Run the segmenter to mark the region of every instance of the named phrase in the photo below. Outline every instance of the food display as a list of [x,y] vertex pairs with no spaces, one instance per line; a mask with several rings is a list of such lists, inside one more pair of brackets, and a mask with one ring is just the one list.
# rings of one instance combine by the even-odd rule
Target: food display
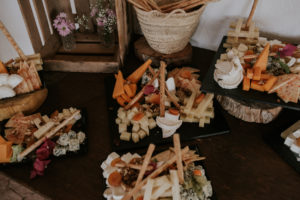
[[30,65],[26,62],[20,62],[19,66],[17,67],[7,68],[0,60],[0,99],[2,99],[12,97],[19,94],[22,94],[38,90],[42,87],[42,84],[38,73],[34,64],[32,62]]
[[215,64],[214,79],[218,84],[221,87],[225,89],[235,89],[241,84],[244,91],[254,90],[269,93],[275,93],[286,103],[290,102],[297,103],[300,96],[300,45],[296,46],[291,44],[285,43],[278,40],[269,40],[263,37],[259,37],[259,32],[258,28],[254,26],[253,21],[248,29],[244,23],[243,25],[241,18],[237,23],[230,26],[236,29],[228,31],[228,36],[224,46],[227,52],[222,54]]
[[183,123],[198,123],[200,128],[210,123],[210,120],[214,118],[213,94],[205,93],[200,92],[201,84],[199,80],[198,69],[188,67],[176,68],[169,71],[165,63],[161,61],[161,65],[159,69],[155,69],[151,67],[151,60],[149,59],[125,79],[121,71],[115,76],[116,80],[112,96],[116,100],[120,106],[117,112],[117,117],[114,122],[118,125],[118,131],[120,135],[120,139],[124,141],[133,141],[135,144],[151,133],[151,130],[158,126],[162,131],[162,137],[165,138],[172,136]]
[[[26,160],[35,159],[34,166],[34,173],[33,178],[37,175],[41,175],[49,160],[49,155],[60,156],[65,155],[69,152],[76,152],[80,150],[80,145],[84,143],[86,139],[85,133],[79,130],[74,131],[73,129],[76,124],[81,118],[80,110],[70,107],[72,108],[64,109],[60,112],[57,110],[49,116],[38,113],[26,116],[22,113],[18,113],[11,118],[5,123],[3,132],[0,136],[0,163],[16,163],[21,162],[27,158]],[[43,166],[42,170],[39,166]]]
[[151,144],[149,146],[146,154],[142,156],[136,153],[134,154],[128,153],[120,156],[120,155],[114,152],[108,155],[107,159],[101,164],[103,175],[106,180],[107,188],[103,194],[106,199],[120,199],[124,200],[135,199],[142,199],[146,200],[155,199],[181,199],[185,200],[192,199],[197,199],[202,200],[209,199],[212,195],[212,187],[210,182],[206,177],[204,169],[198,162],[206,157],[201,157],[188,147],[181,149],[181,146],[178,134],[173,134],[174,147],[153,156],[155,145]]

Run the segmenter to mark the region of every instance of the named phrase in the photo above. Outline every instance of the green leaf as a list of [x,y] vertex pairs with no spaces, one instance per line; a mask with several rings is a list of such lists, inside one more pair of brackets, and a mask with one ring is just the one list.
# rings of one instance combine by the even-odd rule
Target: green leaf
[[285,73],[289,74],[290,72],[290,70],[287,64],[286,64],[281,61],[279,61],[279,63],[281,67],[285,72]]

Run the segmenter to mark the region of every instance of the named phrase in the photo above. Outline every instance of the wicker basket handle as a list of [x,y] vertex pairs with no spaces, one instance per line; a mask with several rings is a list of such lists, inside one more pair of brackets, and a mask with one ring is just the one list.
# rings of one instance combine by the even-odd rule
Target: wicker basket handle
[[164,19],[161,20],[164,21],[171,17],[172,16],[177,13],[186,14],[186,12],[182,9],[176,9],[174,10],[167,15]]
[[23,60],[27,60],[27,58],[23,52],[17,44],[13,37],[11,35],[8,31],[0,19],[0,29],[7,38],[8,40],[17,52],[19,55]]

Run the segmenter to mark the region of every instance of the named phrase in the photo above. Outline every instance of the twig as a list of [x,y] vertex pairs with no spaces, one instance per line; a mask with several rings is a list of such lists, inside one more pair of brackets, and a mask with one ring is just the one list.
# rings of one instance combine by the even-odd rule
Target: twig
[[163,117],[164,117],[165,113],[165,70],[166,66],[167,66],[165,62],[161,61],[160,64],[160,116]]

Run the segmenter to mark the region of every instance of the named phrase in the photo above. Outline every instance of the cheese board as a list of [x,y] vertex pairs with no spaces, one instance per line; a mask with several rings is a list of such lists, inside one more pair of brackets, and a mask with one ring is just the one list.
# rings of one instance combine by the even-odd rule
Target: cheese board
[[281,99],[274,93],[268,94],[255,90],[244,91],[243,89],[243,85],[241,84],[238,85],[237,88],[229,89],[222,88],[214,79],[214,73],[216,68],[215,66],[217,62],[218,59],[221,58],[221,55],[226,53],[226,48],[223,46],[225,45],[227,40],[227,36],[224,36],[211,64],[205,77],[203,81],[203,85],[201,89],[202,91],[207,92],[212,92],[219,95],[226,96],[230,97],[234,99],[241,100],[250,104],[255,103],[265,104],[267,108],[268,107],[274,107],[279,106],[290,109],[296,110],[300,111],[300,104],[291,102],[286,103]]
[[[300,123],[299,121],[291,120],[288,126],[282,127],[278,127],[277,131],[273,133],[267,133],[263,134],[263,138],[266,143],[287,163],[295,170],[299,173],[300,173],[300,168],[299,155],[293,152],[291,148],[292,146],[291,142],[294,143],[294,141],[288,141],[290,140],[285,138],[290,135],[290,136],[300,128]],[[299,115],[298,118],[299,120]]]
[[[68,116],[73,117],[69,114],[79,112],[80,116],[77,117],[70,121],[68,125],[57,131],[62,133],[63,131],[71,130],[67,133],[60,134],[56,133],[54,137],[50,137],[53,145],[52,152],[49,152],[49,159],[54,160],[60,160],[72,156],[82,155],[88,152],[88,139],[86,134],[87,120],[87,114],[85,109],[80,109],[80,111],[74,108],[69,109],[65,109],[61,112],[56,111],[49,115],[43,115],[42,118],[40,112],[29,116],[25,116],[21,113],[19,113],[9,120],[2,121],[0,125],[0,145],[8,144],[12,149],[13,154],[10,158],[10,161],[5,162],[1,160],[0,168],[8,167],[16,165],[29,164],[36,161],[36,159],[40,159],[41,155],[37,152],[48,142],[48,139],[38,135],[46,130],[45,128],[54,121],[55,125],[46,132],[46,136],[59,126],[69,119],[63,116],[63,112],[66,114],[70,109]],[[39,139],[34,139],[28,135],[31,130],[34,130],[32,136],[40,138],[42,140],[42,144],[35,149],[31,149],[31,146],[35,146]],[[18,138],[17,133],[20,137],[22,131],[18,131],[20,122],[25,131],[25,135],[24,139]],[[31,125],[27,128],[25,124],[27,120],[30,120]],[[78,144],[71,145],[71,139],[74,143],[75,139],[78,139]],[[13,137],[10,133],[12,129],[16,133]],[[54,120],[59,120],[61,118],[60,124]],[[1,155],[1,159],[5,156]],[[35,128],[36,125],[40,127]],[[37,124],[41,121],[39,125]]]
[[[150,144],[146,152],[146,149],[133,152],[128,152],[124,154],[119,154],[115,152],[110,153],[107,158],[101,164],[101,170],[103,175],[106,180],[106,188],[103,195],[107,200],[112,197],[115,199],[129,199],[133,196],[133,199],[140,199],[143,195],[143,199],[153,199],[168,198],[188,200],[189,199],[217,199],[211,183],[211,180],[207,174],[204,164],[205,157],[201,157],[198,145],[185,146],[185,147],[181,146],[179,136],[178,134],[174,134],[173,139],[174,145],[168,145],[163,147]],[[178,155],[182,154],[182,158],[178,159]]]
[[[146,147],[151,143],[158,144],[166,144],[171,142],[173,140],[169,137],[164,137],[164,131],[159,127],[155,125],[151,129],[151,123],[154,122],[155,124],[155,116],[149,120],[149,134],[145,137],[141,138],[138,142],[130,141],[126,141],[122,140],[122,131],[120,131],[120,122],[118,125],[117,123],[120,117],[120,106],[116,101],[111,99],[113,94],[115,79],[113,75],[107,76],[106,81],[107,105],[111,131],[111,136],[112,146],[114,151],[121,151]],[[229,133],[230,131],[226,121],[223,116],[219,104],[214,100],[210,103],[214,105],[213,109],[214,113],[212,118],[210,118],[209,123],[202,125],[204,126],[199,127],[199,123],[193,123],[183,122],[177,130],[180,134],[181,140],[183,141],[187,141],[200,138],[212,136]],[[135,129],[134,124],[124,128],[133,130]],[[173,70],[171,66],[168,66],[168,72]],[[127,115],[131,115],[128,112],[127,110]],[[166,111],[167,114],[170,111]]]

